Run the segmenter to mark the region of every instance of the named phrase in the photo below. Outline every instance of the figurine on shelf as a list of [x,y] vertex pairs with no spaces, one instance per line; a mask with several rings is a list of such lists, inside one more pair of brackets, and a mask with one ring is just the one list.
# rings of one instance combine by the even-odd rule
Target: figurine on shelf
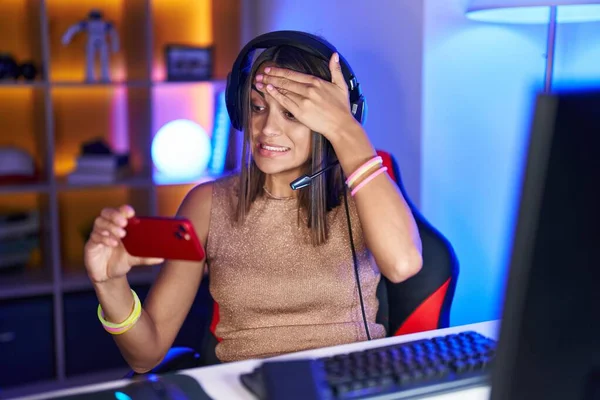
[[81,31],[86,31],[88,35],[86,50],[86,82],[92,82],[96,81],[94,71],[94,63],[96,54],[99,54],[101,71],[100,80],[105,82],[109,82],[109,60],[107,36],[109,33],[113,52],[119,51],[119,40],[117,32],[114,26],[111,22],[105,21],[102,14],[99,10],[92,10],[89,14],[87,19],[71,26],[65,33],[62,38],[63,45],[69,44],[75,34]]

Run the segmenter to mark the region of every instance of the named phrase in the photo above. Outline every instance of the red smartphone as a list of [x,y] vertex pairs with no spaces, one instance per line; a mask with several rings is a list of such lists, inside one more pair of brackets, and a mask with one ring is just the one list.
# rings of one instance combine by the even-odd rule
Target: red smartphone
[[128,220],[126,235],[122,240],[124,247],[131,255],[146,258],[153,257],[171,260],[202,261],[205,257],[205,252],[192,224],[188,219],[176,217],[171,218],[161,217],[134,217]]

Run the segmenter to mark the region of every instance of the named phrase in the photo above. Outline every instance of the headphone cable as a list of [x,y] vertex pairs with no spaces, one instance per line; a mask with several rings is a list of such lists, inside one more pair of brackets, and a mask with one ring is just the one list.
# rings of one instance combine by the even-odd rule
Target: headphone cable
[[[355,277],[357,285],[359,295],[360,303],[364,326],[367,338],[370,342],[371,338],[367,322],[360,280],[358,267],[358,263],[355,246],[354,245],[350,215],[347,197],[347,192],[345,187],[343,187],[344,201],[350,242],[352,253],[354,267]],[[342,171],[342,181],[346,180]]]

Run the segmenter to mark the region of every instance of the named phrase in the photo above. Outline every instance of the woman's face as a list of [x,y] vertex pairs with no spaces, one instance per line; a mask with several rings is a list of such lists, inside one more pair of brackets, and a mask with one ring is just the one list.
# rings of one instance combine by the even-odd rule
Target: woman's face
[[[295,119],[291,113],[280,106],[276,100],[266,93],[260,92],[253,88],[251,94],[250,120],[252,152],[257,167],[266,174],[291,174],[291,180],[302,174],[303,168],[311,154],[311,130]],[[258,69],[257,73],[262,72],[266,66],[275,65],[271,63],[265,63]],[[257,82],[253,81],[253,85]]]

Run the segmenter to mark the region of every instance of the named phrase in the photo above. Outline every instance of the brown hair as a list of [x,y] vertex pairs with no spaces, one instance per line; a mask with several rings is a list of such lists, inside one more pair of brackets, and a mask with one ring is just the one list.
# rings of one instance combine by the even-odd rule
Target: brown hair
[[[242,92],[243,127],[244,135],[239,186],[239,197],[237,206],[236,221],[242,224],[252,204],[257,197],[264,194],[262,189],[265,183],[265,175],[256,165],[252,157],[251,146],[250,118],[251,106],[250,93],[253,79],[259,66],[265,62],[269,61],[281,67],[316,76],[327,81],[331,81],[331,75],[327,61],[292,46],[277,46],[263,51],[254,62],[249,77],[245,83]],[[310,234],[313,245],[319,245],[324,243],[328,240],[329,227],[327,223],[327,212],[340,205],[343,187],[340,167],[330,169],[313,180],[310,186],[301,189],[298,198],[299,207],[298,222],[302,220],[302,212],[306,217],[306,225],[310,230]],[[317,132],[312,132],[312,157],[307,163],[305,173],[312,174],[334,162],[337,158],[332,146],[326,138]]]

